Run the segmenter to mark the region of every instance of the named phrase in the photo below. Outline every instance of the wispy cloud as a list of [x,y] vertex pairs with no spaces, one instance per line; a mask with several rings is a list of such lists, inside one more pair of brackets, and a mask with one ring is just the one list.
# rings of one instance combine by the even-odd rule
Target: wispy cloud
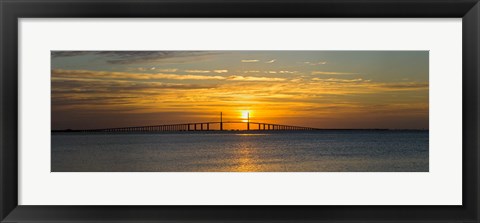
[[271,59],[273,60],[270,60],[264,63],[273,63],[277,60],[275,59]]
[[287,79],[281,78],[261,77],[233,75],[231,76],[221,76],[201,75],[179,74],[175,74],[155,73],[151,74],[141,73],[117,72],[96,71],[82,70],[69,70],[54,69],[52,72],[52,79],[75,80],[104,80],[108,79],[115,80],[131,81],[138,80],[215,80],[238,81],[283,81]]
[[214,87],[215,85],[184,84],[178,83],[170,83],[148,82],[140,82],[132,83],[127,81],[111,80],[88,79],[70,78],[58,78],[52,78],[52,82],[56,85],[52,90],[52,92],[60,92],[83,93],[110,93],[115,90],[122,90],[124,93],[127,89],[131,93],[135,93],[133,91],[142,89],[144,90],[148,89],[152,90],[167,89],[201,89]]
[[208,70],[185,70],[185,72],[190,73],[209,73],[212,71]]
[[369,82],[372,80],[365,80],[361,78],[353,79],[345,79],[329,78],[325,79],[317,78],[312,78],[313,81],[333,82],[338,83],[354,83],[364,82]]
[[183,62],[182,58],[187,58],[191,61],[208,56],[218,54],[221,52],[217,51],[154,51],[52,51],[51,54],[53,58],[66,57],[80,56],[87,55],[92,55],[101,57],[105,57],[107,63],[114,64],[129,64],[144,63],[159,62],[167,60],[171,62]]
[[428,90],[429,87],[428,82],[397,82],[391,83],[377,82],[367,79],[358,78],[350,79],[328,78],[311,78],[312,82],[309,84],[313,87],[316,83],[321,84],[320,88],[324,91],[331,92],[335,94],[379,94],[383,92],[398,92],[415,91],[419,91]]
[[135,68],[132,70],[143,71],[148,71],[155,70],[155,67],[147,67],[149,68],[143,67],[137,67],[139,68]]
[[[294,71],[282,70],[278,71],[272,70],[266,70],[268,71],[263,71],[263,73],[270,74],[293,74],[298,72],[299,71]],[[257,73],[260,71],[255,71],[257,72],[250,72],[253,73]]]
[[251,59],[244,59],[240,61],[243,63],[255,63],[259,62],[259,60]]
[[283,78],[279,78],[263,77],[243,76],[229,76],[228,78],[229,80],[242,81],[284,81],[287,79]]
[[359,73],[343,72],[339,72],[323,71],[312,71],[311,74],[316,75],[355,75]]
[[157,69],[159,68],[155,69],[155,71],[160,72],[176,72],[179,70],[177,69],[172,68],[170,69]]
[[92,54],[92,51],[51,51],[51,55],[53,58],[62,57],[67,57],[80,56],[85,55]]
[[222,76],[189,75],[174,74],[156,73],[151,74],[141,73],[117,72],[96,71],[82,70],[69,70],[54,69],[52,72],[52,78],[56,78],[60,77],[67,78],[96,79],[94,78],[110,79],[133,80],[151,80],[160,79],[183,80],[223,80],[226,78]]
[[327,61],[324,61],[312,62],[307,61],[302,63],[305,64],[313,66],[319,65],[323,65],[327,64]]
[[387,83],[381,84],[378,86],[385,89],[400,90],[428,90],[429,86],[429,85],[427,82],[423,83],[413,82],[402,82],[398,83]]
[[228,73],[228,70],[223,69],[221,70],[185,70],[185,72],[192,73],[211,73],[211,72],[220,74],[224,73]]
[[298,72],[299,71],[294,71],[280,70],[282,71],[278,71],[278,73],[285,74],[293,74]]
[[128,70],[133,70],[144,71],[148,71],[165,72],[176,72],[179,70],[177,69],[165,69],[153,67],[139,67],[135,68],[128,68]]

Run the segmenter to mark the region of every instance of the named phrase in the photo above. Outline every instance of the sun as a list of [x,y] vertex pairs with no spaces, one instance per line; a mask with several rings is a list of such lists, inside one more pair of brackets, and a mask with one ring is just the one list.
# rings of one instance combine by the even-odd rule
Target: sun
[[245,110],[241,111],[241,116],[242,122],[247,122],[251,113],[252,112],[248,110]]

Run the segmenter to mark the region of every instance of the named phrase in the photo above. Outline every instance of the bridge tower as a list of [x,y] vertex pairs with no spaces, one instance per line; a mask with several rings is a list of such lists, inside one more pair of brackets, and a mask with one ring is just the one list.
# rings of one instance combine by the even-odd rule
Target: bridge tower
[[223,130],[223,126],[222,115],[222,111],[220,114],[220,130]]

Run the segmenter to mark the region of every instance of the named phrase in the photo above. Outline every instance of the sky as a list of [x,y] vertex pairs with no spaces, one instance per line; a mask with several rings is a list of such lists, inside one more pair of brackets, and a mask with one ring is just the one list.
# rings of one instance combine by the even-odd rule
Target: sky
[[[221,111],[224,121],[245,121],[248,113],[251,121],[331,129],[370,129],[374,128],[401,129],[429,129],[429,51],[51,51],[51,87],[52,129],[88,129],[201,122],[219,121]],[[230,129],[244,129],[244,125],[231,125]]]

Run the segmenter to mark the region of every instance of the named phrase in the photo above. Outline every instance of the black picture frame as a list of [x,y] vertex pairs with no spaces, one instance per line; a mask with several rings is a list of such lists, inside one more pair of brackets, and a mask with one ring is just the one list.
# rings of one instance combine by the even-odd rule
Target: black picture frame
[[[0,222],[171,222],[356,222],[479,222],[479,130],[479,42],[480,6],[477,0],[284,0],[141,0],[96,1],[92,0],[0,0],[1,23],[0,28],[1,43],[0,64],[1,70],[0,81],[1,85],[0,142]],[[385,18],[462,18],[463,52],[463,185],[463,205],[459,206],[221,206],[30,206],[18,205],[18,140],[18,67],[18,18],[84,18],[178,17],[199,17],[222,18],[233,17],[278,18],[312,17]]]

